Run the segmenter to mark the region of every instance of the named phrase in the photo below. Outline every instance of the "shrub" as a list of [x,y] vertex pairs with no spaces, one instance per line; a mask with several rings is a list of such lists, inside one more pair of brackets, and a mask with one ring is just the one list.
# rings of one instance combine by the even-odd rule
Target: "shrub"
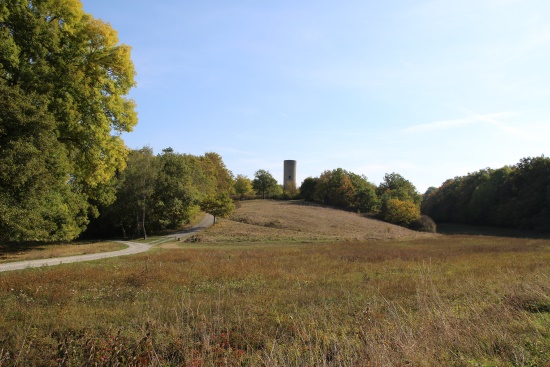
[[417,231],[423,232],[436,233],[437,227],[436,223],[433,219],[426,215],[421,215],[421,216],[418,220],[411,223],[410,228]]
[[397,199],[389,199],[383,206],[381,216],[383,220],[391,223],[399,225],[408,226],[415,221],[420,220],[420,210],[418,206],[414,202],[410,201],[404,201]]

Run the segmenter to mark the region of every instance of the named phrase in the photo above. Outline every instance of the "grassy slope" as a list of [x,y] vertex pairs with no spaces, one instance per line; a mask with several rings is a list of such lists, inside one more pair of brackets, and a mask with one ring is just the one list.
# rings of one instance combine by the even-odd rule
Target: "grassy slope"
[[[243,235],[262,241],[235,248],[235,242],[217,232],[221,229],[232,231],[242,222],[226,221],[209,230],[204,239],[209,240],[196,249],[190,243],[179,249],[163,249],[140,255],[97,262],[0,274],[0,365],[122,365],[140,361],[143,365],[206,366],[244,365],[255,366],[509,366],[546,366],[550,361],[550,240],[472,236],[440,236],[378,241],[354,241],[348,236],[345,242],[308,243],[281,241],[277,242],[272,227],[250,224]],[[261,222],[253,215],[245,215],[242,207],[235,215],[241,220]],[[264,211],[277,215],[273,208]],[[319,233],[316,226],[310,233]]]
[[359,214],[312,205],[308,205],[301,202],[256,200],[241,202],[229,220],[220,220],[219,224],[198,236],[202,242],[247,241],[300,242],[323,241],[354,241],[415,238],[425,238],[434,237],[432,235],[416,232],[395,225],[364,217]]

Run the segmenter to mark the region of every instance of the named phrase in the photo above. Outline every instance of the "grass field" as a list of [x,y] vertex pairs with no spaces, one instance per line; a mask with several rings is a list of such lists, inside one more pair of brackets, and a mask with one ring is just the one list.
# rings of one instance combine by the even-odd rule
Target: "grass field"
[[[202,235],[200,242],[188,243],[169,249],[158,248],[145,254],[94,262],[27,270],[0,274],[0,366],[292,366],[550,366],[550,241],[542,239],[505,238],[484,236],[400,235],[392,239],[324,241],[319,237],[308,242],[307,237],[288,238],[287,233],[300,231],[287,228],[283,221],[275,228],[254,218],[245,204],[234,215],[239,221],[225,220]],[[227,233],[241,233],[233,242]],[[270,203],[265,203],[266,211],[273,212]],[[280,240],[272,231],[282,230]]]

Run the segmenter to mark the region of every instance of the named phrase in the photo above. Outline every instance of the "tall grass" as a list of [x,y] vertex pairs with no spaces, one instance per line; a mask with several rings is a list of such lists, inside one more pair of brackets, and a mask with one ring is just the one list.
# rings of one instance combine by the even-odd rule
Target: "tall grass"
[[550,241],[457,236],[406,242],[375,242],[369,243],[265,245],[228,249],[221,247],[158,251],[132,257],[0,274],[0,366],[123,366],[434,366],[547,366],[550,362]]

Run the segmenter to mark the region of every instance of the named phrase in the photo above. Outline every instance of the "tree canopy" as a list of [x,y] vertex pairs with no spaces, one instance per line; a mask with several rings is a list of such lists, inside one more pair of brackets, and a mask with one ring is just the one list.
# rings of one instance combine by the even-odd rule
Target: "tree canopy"
[[413,184],[397,173],[386,174],[383,181],[378,187],[369,181],[365,176],[339,168],[332,170],[326,170],[317,178],[309,177],[304,180],[300,188],[300,195],[304,200],[317,202],[346,209],[370,214],[388,222],[404,226],[424,229],[426,227],[417,222],[421,221],[420,210],[420,204],[422,197],[417,191]]
[[255,196],[255,192],[253,188],[252,181],[247,177],[240,174],[236,176],[234,185],[235,191],[236,196],[240,199],[251,198]]
[[363,212],[376,212],[379,205],[375,190],[376,186],[368,181],[367,177],[350,172],[338,167],[337,169],[324,171],[319,178],[307,178],[302,184],[300,188],[300,193],[305,200],[314,200],[325,204]]
[[263,199],[268,195],[274,192],[277,192],[278,188],[277,182],[275,178],[266,170],[261,169],[256,171],[254,176],[253,185],[254,190],[259,194],[261,194]]
[[92,222],[92,227],[87,231],[87,236],[102,237],[117,235],[130,236],[142,236],[149,232],[157,232],[168,229],[176,229],[187,222],[202,209],[213,210],[220,210],[210,213],[216,216],[225,216],[224,210],[231,206],[226,200],[234,191],[234,181],[231,173],[226,167],[221,157],[215,153],[206,153],[202,156],[177,153],[170,148],[164,149],[159,155],[154,155],[151,148],[146,147],[130,152],[126,169],[119,174],[115,180],[117,198],[114,203],[103,208],[101,216]]
[[216,223],[216,217],[225,218],[229,216],[234,210],[235,206],[232,200],[227,193],[222,193],[215,196],[209,196],[203,199],[200,206],[203,211],[210,214],[214,217],[214,223]]
[[497,169],[485,169],[445,181],[440,187],[430,193],[422,203],[422,212],[430,216],[438,222],[452,222],[470,224],[534,229],[550,231],[550,158],[542,156],[523,158],[515,166],[507,166]]
[[124,168],[127,150],[120,136],[122,132],[130,132],[137,122],[134,102],[126,96],[134,85],[134,67],[130,58],[130,47],[119,43],[116,31],[109,25],[85,13],[79,0],[5,0],[0,3],[0,154],[3,158],[0,163],[0,240],[66,240],[74,238],[85,228],[89,218],[98,215],[97,207],[112,202],[115,198],[112,184],[116,172]]

